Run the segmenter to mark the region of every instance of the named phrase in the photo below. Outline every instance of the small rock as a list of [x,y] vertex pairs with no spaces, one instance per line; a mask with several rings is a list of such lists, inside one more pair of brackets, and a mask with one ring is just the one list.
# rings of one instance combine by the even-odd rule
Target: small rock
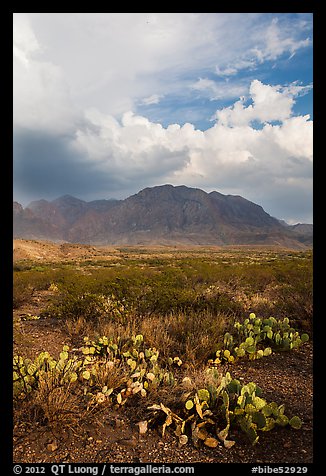
[[141,434],[145,434],[147,431],[148,427],[147,423],[149,423],[145,420],[146,421],[141,421],[136,424],[139,426],[139,433]]
[[116,442],[120,445],[124,446],[133,447],[137,446],[137,442],[136,438],[132,437],[133,438],[126,438],[120,439]]
[[59,445],[55,442],[51,443],[50,442],[47,446],[47,450],[53,452],[57,450],[58,446]]

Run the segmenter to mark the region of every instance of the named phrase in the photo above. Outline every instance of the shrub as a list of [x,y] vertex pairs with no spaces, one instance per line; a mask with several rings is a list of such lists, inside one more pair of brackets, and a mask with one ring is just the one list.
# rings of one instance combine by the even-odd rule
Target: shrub
[[31,285],[20,279],[15,276],[14,275],[13,292],[13,308],[16,309],[21,307],[22,305],[27,304],[32,300],[34,289]]
[[53,317],[66,320],[78,321],[78,319],[82,319],[95,322],[101,318],[106,318],[118,321],[124,321],[128,318],[129,311],[124,303],[116,299],[114,295],[108,296],[92,293],[85,291],[75,290],[73,287],[68,289],[64,289],[48,307],[42,313],[42,317]]

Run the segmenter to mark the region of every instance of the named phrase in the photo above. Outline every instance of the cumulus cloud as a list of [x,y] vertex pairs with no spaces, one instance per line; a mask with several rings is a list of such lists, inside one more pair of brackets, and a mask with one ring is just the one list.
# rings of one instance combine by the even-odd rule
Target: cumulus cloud
[[113,173],[123,181],[131,181],[141,176],[149,181],[153,178],[163,180],[166,173],[170,173],[171,170],[183,169],[189,159],[188,151],[196,139],[196,132],[191,124],[186,124],[181,127],[176,124],[164,128],[161,124],[151,122],[145,117],[136,115],[130,111],[124,114],[120,122],[116,121],[113,117],[104,115],[95,110],[87,112],[87,125],[77,131],[74,143],[75,149],[86,155],[87,159],[97,163],[99,168],[106,173]]
[[249,89],[249,93],[252,100],[252,104],[245,106],[243,98],[236,102],[231,106],[217,111],[215,117],[222,124],[232,126],[239,126],[249,124],[254,121],[266,122],[277,121],[283,121],[291,116],[292,112],[292,108],[295,102],[294,97],[307,90],[306,86],[293,85],[283,88],[279,85],[275,86],[264,84],[258,80],[252,81]]
[[[294,99],[274,86],[263,85],[260,81],[253,81],[250,88],[253,104],[245,108],[242,103],[237,102],[231,107],[218,111],[216,124],[205,131],[198,130],[191,124],[187,123],[183,126],[172,124],[165,128],[160,124],[151,122],[145,117],[129,112],[124,114],[120,122],[95,110],[89,111],[87,115],[88,126],[78,130],[73,146],[78,149],[105,171],[120,171],[125,180],[132,180],[139,174],[162,183],[167,180],[203,186],[234,187],[241,180],[243,187],[254,182],[259,175],[267,182],[271,182],[278,176],[306,175],[312,160],[312,122],[308,116],[291,116]],[[250,125],[252,120],[258,120],[264,123],[258,130]],[[274,120],[281,121],[281,124],[272,124]]]
[[[35,187],[35,182],[47,183],[48,164],[50,160],[50,170],[62,170],[51,174],[53,187],[62,190],[63,185],[67,184],[67,192],[71,193],[78,188],[78,180],[92,198],[102,198],[114,195],[119,198],[138,191],[141,187],[169,183],[200,187],[208,191],[215,189],[223,193],[233,193],[242,195],[258,203],[273,201],[272,197],[284,194],[283,187],[292,190],[292,197],[298,204],[307,193],[307,183],[312,184],[313,123],[308,116],[292,116],[293,98],[289,97],[288,92],[254,81],[250,88],[254,105],[237,109],[238,101],[230,108],[224,108],[217,112],[217,121],[211,128],[201,131],[188,122],[182,126],[174,124],[164,127],[130,111],[125,113],[119,121],[111,115],[103,114],[95,108],[87,110],[83,120],[72,135],[61,140],[61,150],[50,145],[51,153],[44,154],[45,149],[38,146],[37,163],[33,153],[27,159],[25,149],[24,162],[17,157],[18,171],[17,178],[26,182],[32,172],[31,188]],[[263,121],[262,128],[254,128],[250,123],[253,119]],[[65,166],[64,180],[59,179]],[[271,123],[276,119],[281,122],[277,124]],[[274,103],[278,103],[277,114]]]

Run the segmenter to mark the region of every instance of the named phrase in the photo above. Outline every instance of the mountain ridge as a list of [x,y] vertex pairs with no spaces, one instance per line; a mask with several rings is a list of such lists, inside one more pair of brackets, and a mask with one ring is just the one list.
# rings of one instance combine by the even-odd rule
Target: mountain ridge
[[14,205],[14,238],[35,238],[66,241],[73,243],[98,244],[181,244],[215,245],[254,244],[277,244],[291,247],[312,246],[312,225],[305,224],[287,225],[266,213],[261,206],[238,195],[224,195],[216,191],[206,192],[198,188],[191,188],[184,185],[178,186],[167,184],[153,187],[147,187],[123,200],[95,200],[88,202],[69,195],[65,195],[49,201],[43,199],[31,202],[25,209],[16,201]]

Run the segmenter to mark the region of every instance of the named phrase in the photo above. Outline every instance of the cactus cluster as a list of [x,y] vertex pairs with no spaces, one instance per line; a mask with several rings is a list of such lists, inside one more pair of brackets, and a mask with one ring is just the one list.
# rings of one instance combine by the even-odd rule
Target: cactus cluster
[[179,415],[163,405],[152,405],[148,408],[152,413],[151,421],[155,421],[163,410],[166,415],[162,428],[163,437],[167,426],[171,426],[179,440],[182,436],[184,442],[191,440],[195,447],[199,447],[203,444],[210,447],[215,447],[222,443],[225,448],[231,448],[236,442],[229,438],[234,428],[240,428],[247,436],[253,445],[259,441],[259,431],[271,431],[275,426],[284,426],[289,425],[293,428],[300,429],[302,424],[300,418],[296,416],[290,418],[285,415],[285,405],[278,405],[274,402],[268,402],[263,398],[261,389],[253,382],[243,385],[237,380],[232,378],[229,372],[222,376],[217,373],[217,368],[208,368],[206,372],[215,372],[216,383],[209,383],[207,387],[188,392],[185,396],[184,406]]
[[[109,368],[119,368],[122,370],[124,377],[123,381],[118,388],[108,388],[100,389],[100,399],[103,400],[110,397],[110,400],[120,405],[124,405],[129,397],[138,394],[142,397],[146,397],[149,390],[163,384],[173,385],[174,381],[174,375],[170,368],[162,368],[158,363],[159,351],[154,348],[148,348],[144,346],[142,333],[132,338],[130,344],[127,349],[119,343],[116,343],[104,336],[95,341],[91,341],[87,338],[84,340],[87,345],[82,348],[83,355],[85,354],[84,366],[90,369],[83,372],[83,377],[87,382],[87,393],[91,397],[97,386],[98,360],[98,356],[102,357],[100,365],[105,365]],[[178,365],[181,361],[179,357],[169,358],[169,363]],[[98,393],[95,401],[98,403]]]
[[59,293],[59,288],[57,284],[53,282],[51,282],[48,288],[49,291],[57,293],[58,291]]
[[13,361],[13,388],[14,398],[21,399],[26,398],[28,394],[37,388],[41,378],[46,378],[47,375],[57,379],[58,385],[73,383],[78,379],[79,373],[83,366],[83,362],[75,356],[70,358],[69,353],[69,346],[64,346],[58,360],[54,359],[48,352],[42,352],[36,357],[34,361],[30,359],[25,359],[21,356],[14,356]]
[[262,396],[262,391],[255,383],[251,382],[245,385],[241,385],[239,381],[235,379],[230,381],[227,387],[230,397],[233,403],[232,419],[247,435],[249,439],[254,445],[259,440],[258,431],[270,431],[276,426],[284,426],[289,425],[296,429],[300,429],[302,424],[300,418],[296,416],[290,419],[284,414],[285,408],[284,404],[278,405],[274,402],[267,402]]
[[82,349],[83,354],[85,354],[84,367],[88,369],[83,372],[83,379],[87,381],[87,394],[92,395],[97,386],[98,365],[105,365],[109,368],[121,369],[124,376],[123,384],[114,389],[110,388],[101,389],[101,398],[108,397],[117,404],[124,405],[128,398],[133,395],[138,394],[142,397],[146,397],[148,391],[163,384],[174,385],[174,376],[170,366],[176,365],[179,366],[183,363],[179,357],[168,358],[168,368],[164,368],[158,364],[159,351],[154,348],[148,348],[144,345],[142,333],[133,337],[129,343],[122,345],[120,341],[116,342],[104,336],[95,341],[85,338],[85,345]]
[[[122,345],[120,341],[114,342],[112,338],[104,336],[95,341],[88,338],[84,339],[86,345],[80,349],[84,357],[75,355],[71,357],[68,346],[64,346],[58,360],[54,359],[48,352],[43,352],[33,361],[15,355],[13,361],[13,375],[14,397],[20,399],[26,398],[33,390],[37,389],[40,377],[51,377],[56,376],[59,384],[64,384],[77,382],[81,383],[89,406],[94,404],[107,403],[115,403],[122,406],[129,397],[137,394],[145,398],[148,391],[161,385],[173,385],[175,380],[172,368],[179,367],[182,363],[181,359],[177,356],[169,358],[166,366],[162,366],[158,363],[159,351],[154,348],[149,348],[144,345],[143,336],[139,334],[131,338],[129,342]],[[113,387],[103,384],[104,379],[115,371],[119,372],[120,377]]]
[[209,363],[215,365],[221,363],[223,360],[232,363],[238,358],[247,356],[251,360],[258,359],[272,354],[273,350],[280,351],[287,351],[298,347],[309,340],[309,336],[305,333],[301,334],[291,326],[288,318],[278,320],[273,317],[262,319],[256,317],[255,313],[250,313],[249,317],[242,322],[237,321],[234,325],[234,333],[226,332],[223,341],[224,345],[222,349],[217,350],[215,359],[210,359]]
[[[284,405],[278,405],[263,398],[261,389],[254,383],[243,384],[238,380],[232,378],[229,372],[221,374],[217,365],[224,359],[231,363],[237,358],[247,354],[252,358],[258,358],[271,354],[271,347],[264,347],[267,341],[273,347],[292,348],[308,340],[304,333],[300,336],[291,328],[287,319],[278,322],[273,318],[260,320],[253,313],[242,323],[234,323],[238,334],[233,335],[227,332],[224,336],[224,349],[217,351],[216,359],[206,369],[207,385],[197,389],[188,377],[184,377],[183,384],[188,389],[183,395],[181,409],[172,410],[162,403],[147,407],[152,412],[148,422],[161,423],[163,437],[168,427],[173,430],[181,446],[190,441],[197,447],[203,445],[213,448],[221,444],[226,448],[232,447],[235,443],[232,438],[232,430],[236,427],[242,430],[253,444],[257,443],[260,431],[268,431],[277,426],[289,425],[298,430],[301,426],[301,420],[296,416],[289,418],[285,413]],[[14,398],[18,400],[27,398],[38,389],[41,380],[52,379],[60,386],[72,386],[83,395],[86,409],[103,405],[123,406],[129,398],[145,398],[153,390],[163,385],[178,386],[176,370],[183,364],[179,356],[169,357],[164,363],[160,361],[158,349],[151,347],[147,347],[142,334],[138,334],[125,341],[105,336],[93,340],[85,337],[83,346],[79,349],[70,350],[68,346],[64,346],[57,360],[47,352],[42,352],[33,361],[16,355],[13,360],[13,374]],[[116,380],[112,379],[112,375],[119,376]],[[162,412],[165,416],[162,424]],[[239,343],[239,337],[244,340]],[[282,341],[276,339],[279,335]]]

